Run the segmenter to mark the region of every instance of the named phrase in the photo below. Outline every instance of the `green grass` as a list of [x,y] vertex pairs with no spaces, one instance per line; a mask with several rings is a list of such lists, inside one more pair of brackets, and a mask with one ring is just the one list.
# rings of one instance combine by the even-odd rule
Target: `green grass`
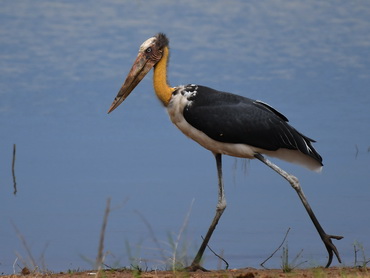
[[303,249],[294,257],[292,261],[289,261],[289,253],[288,244],[286,244],[285,247],[282,248],[282,254],[281,259],[282,257],[281,269],[282,269],[284,273],[289,273],[293,271],[296,268],[302,265],[308,261],[303,261],[299,262],[300,259],[303,252]]

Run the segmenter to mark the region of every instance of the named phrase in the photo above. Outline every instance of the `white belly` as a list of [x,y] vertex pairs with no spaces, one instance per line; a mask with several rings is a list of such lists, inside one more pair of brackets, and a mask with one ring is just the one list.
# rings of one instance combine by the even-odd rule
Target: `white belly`
[[261,151],[259,149],[245,144],[241,144],[225,143],[214,140],[201,131],[195,128],[188,123],[183,116],[183,112],[184,108],[189,102],[185,96],[180,93],[176,94],[178,95],[173,96],[167,108],[168,113],[172,122],[187,136],[195,141],[205,148],[213,152],[232,156],[248,158],[254,158],[254,154]]

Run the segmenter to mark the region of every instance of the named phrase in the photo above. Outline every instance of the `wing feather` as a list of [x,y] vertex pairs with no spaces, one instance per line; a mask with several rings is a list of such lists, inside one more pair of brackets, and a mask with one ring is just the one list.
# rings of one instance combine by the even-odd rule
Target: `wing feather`
[[298,150],[310,156],[321,163],[322,159],[310,143],[315,141],[307,137],[300,133],[288,123],[288,119],[282,114],[267,104],[262,102],[229,93],[217,91],[207,87],[201,86],[197,86],[196,93],[191,95],[189,99],[189,103],[184,109],[184,117],[189,124],[201,131],[211,138],[217,141],[227,143],[241,143],[256,147],[270,151],[274,151],[283,148],[293,150]]

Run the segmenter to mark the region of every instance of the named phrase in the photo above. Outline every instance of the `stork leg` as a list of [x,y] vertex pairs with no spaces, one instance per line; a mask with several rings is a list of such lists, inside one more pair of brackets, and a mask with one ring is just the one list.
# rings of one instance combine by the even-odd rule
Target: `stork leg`
[[330,235],[326,234],[316,217],[309,204],[302,190],[298,180],[296,177],[286,172],[260,154],[258,152],[255,157],[268,166],[276,172],[287,180],[296,191],[304,206],[311,219],[321,238],[328,252],[329,257],[326,266],[327,268],[331,265],[334,253],[341,264],[341,260],[339,254],[339,253],[336,247],[333,243],[331,239],[339,240],[343,238],[342,236]]
[[214,153],[216,161],[217,166],[218,180],[218,201],[216,209],[216,213],[213,220],[203,241],[191,265],[186,269],[190,271],[195,271],[199,269],[204,271],[208,271],[200,266],[200,262],[210,239],[218,223],[218,222],[226,207],[226,201],[224,191],[224,187],[222,175],[222,158],[221,154]]

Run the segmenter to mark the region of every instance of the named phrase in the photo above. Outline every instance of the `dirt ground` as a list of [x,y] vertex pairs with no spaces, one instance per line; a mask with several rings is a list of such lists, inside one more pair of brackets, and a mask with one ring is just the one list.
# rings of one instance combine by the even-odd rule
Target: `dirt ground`
[[321,277],[370,277],[370,268],[357,268],[333,267],[328,269],[322,268],[296,269],[289,273],[283,273],[282,270],[277,269],[269,270],[248,268],[244,269],[221,270],[206,272],[183,272],[161,271],[136,272],[132,270],[114,270],[102,271],[97,275],[96,271],[90,271],[71,273],[58,273],[52,274],[30,273],[26,272],[23,274],[0,276],[0,278],[15,278],[20,277],[29,278],[33,277],[58,278],[68,278],[72,277],[79,278],[90,278],[94,277],[105,278],[118,278],[139,277],[148,278],[187,277],[201,278],[216,277],[225,277],[248,278],[259,277],[263,278],[284,277]]

